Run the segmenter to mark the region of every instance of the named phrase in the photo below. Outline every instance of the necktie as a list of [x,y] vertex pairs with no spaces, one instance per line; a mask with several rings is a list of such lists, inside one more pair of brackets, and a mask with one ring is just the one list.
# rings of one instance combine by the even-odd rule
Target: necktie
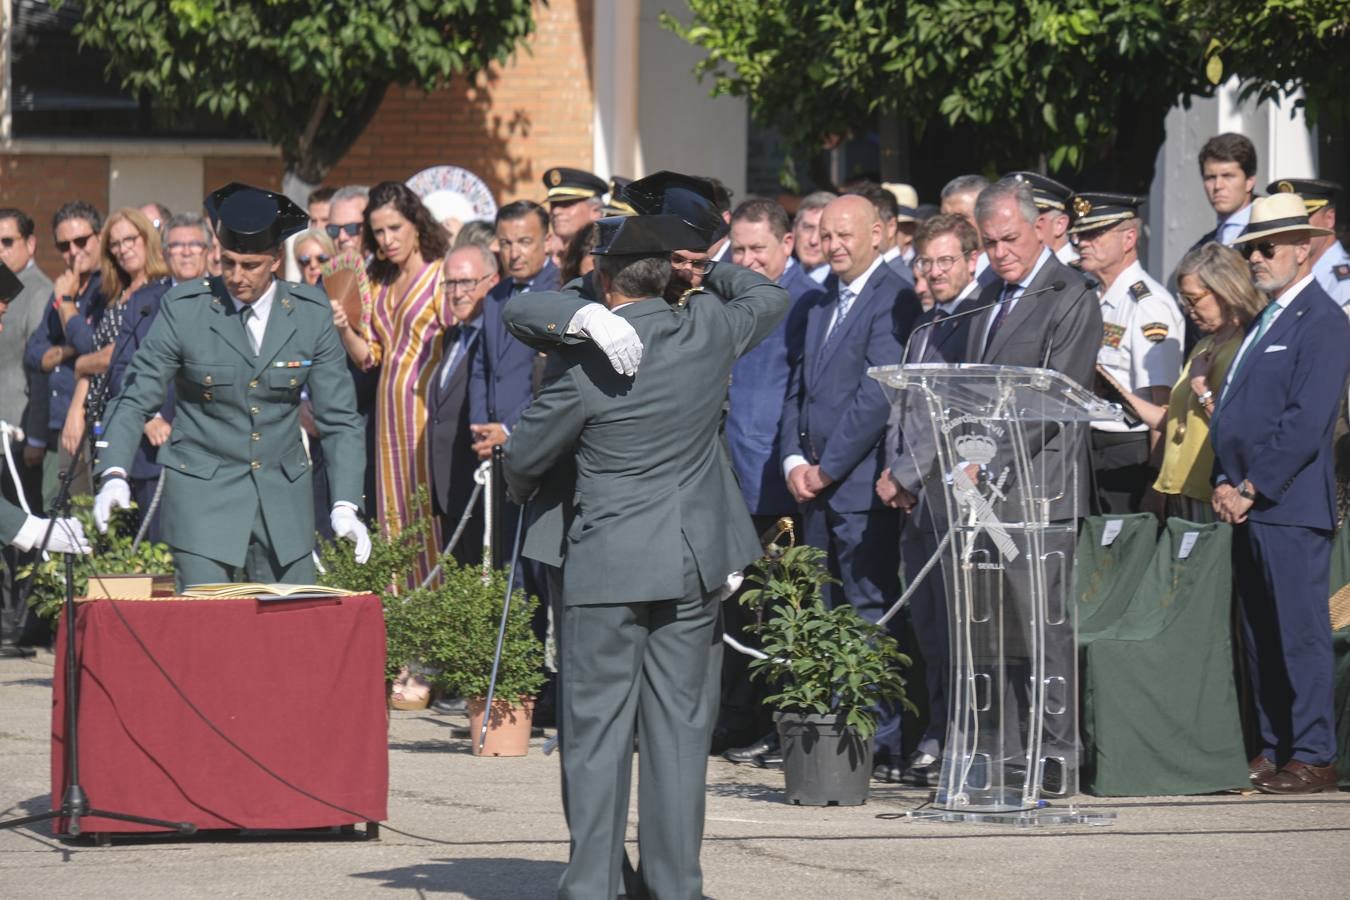
[[826,336],[826,342],[835,333],[844,320],[856,296],[852,290],[846,286],[841,285],[838,290],[839,296],[836,314],[828,332]]
[[451,375],[466,353],[471,342],[476,329],[470,326],[460,326],[453,328],[454,335],[449,353],[440,373],[440,385],[443,389],[448,382]]
[[259,344],[252,330],[249,326],[250,322],[255,318],[256,314],[255,310],[250,306],[244,306],[240,311],[239,317],[250,346],[255,356],[259,353]]
[[1014,283],[1005,285],[1001,294],[1000,303],[995,313],[986,336],[984,354],[987,354],[1000,327],[1011,309],[1015,304],[1014,298],[1022,286]]
[[933,325],[927,330],[920,354],[919,360],[923,361],[927,351],[941,327],[941,324],[949,314],[940,309],[934,309]]
[[1274,302],[1270,302],[1258,317],[1250,339],[1230,366],[1225,381],[1225,390],[1228,385],[1233,383],[1234,377],[1240,365],[1255,346],[1259,342],[1273,320],[1275,311],[1279,306]]

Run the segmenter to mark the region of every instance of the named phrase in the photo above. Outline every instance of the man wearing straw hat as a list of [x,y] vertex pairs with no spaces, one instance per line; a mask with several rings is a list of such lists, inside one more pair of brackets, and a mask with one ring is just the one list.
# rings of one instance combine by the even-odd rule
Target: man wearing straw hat
[[1330,552],[1336,517],[1332,444],[1334,423],[1350,367],[1350,323],[1314,278],[1311,240],[1329,232],[1310,225],[1303,198],[1293,193],[1279,193],[1254,201],[1249,222],[1234,244],[1248,260],[1255,285],[1271,299],[1263,313],[1252,322],[1231,366],[1211,424],[1211,438],[1215,451],[1213,508],[1220,519],[1233,525],[1234,580],[1239,592],[1262,750],[1250,763],[1251,783],[1264,793],[1297,794],[1337,790],[1332,648],[1328,604]]

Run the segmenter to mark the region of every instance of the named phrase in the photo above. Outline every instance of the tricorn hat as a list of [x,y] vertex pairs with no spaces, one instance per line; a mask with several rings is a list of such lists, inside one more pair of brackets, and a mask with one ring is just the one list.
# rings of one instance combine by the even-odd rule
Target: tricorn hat
[[1252,203],[1249,223],[1236,240],[1237,244],[1249,243],[1280,234],[1298,234],[1305,238],[1333,234],[1327,229],[1314,227],[1309,224],[1308,213],[1302,197],[1296,193],[1278,192],[1257,199]]
[[634,209],[639,216],[668,215],[677,216],[705,238],[701,247],[682,248],[705,250],[726,234],[729,228],[718,210],[716,187],[709,179],[667,171],[661,171],[632,182],[623,189],[621,199]]
[[1302,178],[1288,178],[1274,180],[1266,189],[1266,194],[1293,193],[1302,196],[1308,216],[1329,205],[1336,206],[1338,198],[1342,191],[1342,186],[1337,183],[1320,179]]
[[622,193],[626,187],[632,183],[633,179],[616,175],[610,179],[608,199],[604,207],[605,216],[614,216],[637,215],[636,211],[622,198]]
[[206,199],[204,205],[218,236],[222,249],[239,253],[265,253],[279,247],[287,237],[306,228],[308,223],[308,214],[284,195],[235,182],[213,191]]
[[24,288],[23,282],[17,277],[7,265],[0,263],[0,303],[7,303],[13,300]]
[[616,255],[629,256],[659,256],[677,250],[704,250],[707,246],[703,234],[676,215],[659,214],[655,215],[619,216],[604,217],[596,222],[599,232],[598,242],[590,254],[598,256]]
[[1083,192],[1074,195],[1068,205],[1072,221],[1068,230],[1071,235],[1100,230],[1139,217],[1139,209],[1145,201],[1144,197],[1133,195],[1103,192]]

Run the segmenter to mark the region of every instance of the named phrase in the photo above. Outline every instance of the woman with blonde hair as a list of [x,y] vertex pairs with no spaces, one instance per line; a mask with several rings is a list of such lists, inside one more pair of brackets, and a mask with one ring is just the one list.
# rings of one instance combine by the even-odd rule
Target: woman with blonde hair
[[323,229],[312,228],[298,234],[292,244],[295,261],[299,268],[303,283],[313,286],[318,284],[322,275],[323,266],[337,255],[336,245]]
[[[114,211],[104,224],[100,237],[100,266],[102,291],[105,304],[102,315],[92,327],[92,346],[97,349],[77,358],[74,366],[77,382],[62,434],[62,447],[73,455],[89,430],[86,425],[100,420],[107,398],[99,398],[109,366],[116,338],[122,327],[123,312],[131,295],[147,285],[169,279],[169,270],[163,255],[159,232],[140,209],[125,207]],[[78,316],[67,324],[67,338],[72,337],[71,328],[89,328]]]
[[1209,425],[1225,383],[1226,376],[1249,322],[1261,313],[1266,301],[1252,283],[1247,264],[1235,250],[1213,241],[1188,252],[1177,268],[1178,296],[1187,314],[1205,336],[1198,342],[1173,389],[1167,408],[1131,398],[1132,405],[1140,418],[1163,433],[1163,460],[1153,489],[1158,496],[1152,506],[1166,516],[1201,522],[1212,521],[1210,478],[1214,455],[1209,439]]

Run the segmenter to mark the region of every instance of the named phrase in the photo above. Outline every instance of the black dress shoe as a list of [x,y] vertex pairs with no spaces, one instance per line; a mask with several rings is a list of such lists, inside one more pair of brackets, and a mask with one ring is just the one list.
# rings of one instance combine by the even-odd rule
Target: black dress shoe
[[448,697],[443,697],[435,700],[430,706],[431,711],[436,714],[444,715],[467,716],[467,704],[464,698]]
[[752,760],[753,765],[759,768],[781,768],[784,761],[782,751],[776,748],[768,752],[756,754]]
[[1270,757],[1262,754],[1249,761],[1249,780],[1255,783],[1278,772],[1278,768]]
[[747,746],[730,749],[722,754],[724,758],[731,762],[738,764],[754,763],[757,756],[768,754],[780,755],[778,737],[776,732],[765,736]]

